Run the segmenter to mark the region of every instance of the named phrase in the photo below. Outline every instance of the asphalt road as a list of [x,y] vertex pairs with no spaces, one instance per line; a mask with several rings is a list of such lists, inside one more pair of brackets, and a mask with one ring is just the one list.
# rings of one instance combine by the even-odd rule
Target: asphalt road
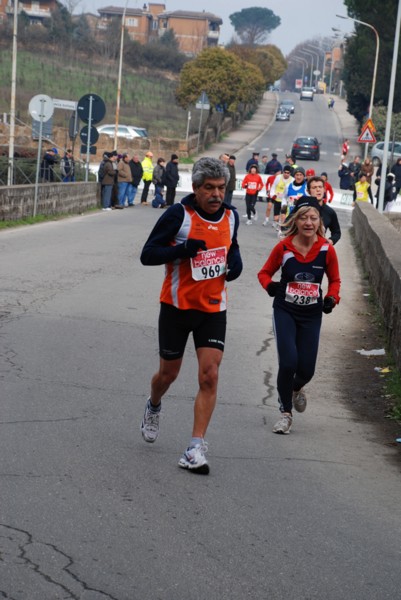
[[[192,343],[188,345],[182,373],[165,398],[160,437],[154,446],[142,442],[139,427],[151,377],[157,366],[157,333],[158,297],[164,268],[140,266],[139,252],[159,212],[147,206],[108,213],[99,212],[62,221],[1,232],[0,376],[1,380],[0,461],[1,504],[0,536],[0,597],[9,600],[245,600],[393,600],[401,597],[400,470],[390,461],[386,449],[376,443],[372,427],[354,417],[342,400],[347,366],[344,362],[356,326],[357,272],[347,244],[338,244],[344,278],[353,289],[333,315],[325,317],[318,373],[310,389],[309,409],[295,419],[291,436],[276,436],[270,432],[278,414],[275,389],[276,357],[271,325],[271,303],[255,277],[277,238],[270,227],[240,227],[240,241],[245,267],[240,280],[229,284],[229,314],[227,348],[221,370],[218,404],[208,434],[211,474],[206,478],[180,470],[176,464],[190,436],[197,371]],[[304,102],[301,109],[306,115],[313,107]]]
[[306,168],[314,168],[317,174],[324,171],[328,173],[330,181],[334,187],[338,187],[338,177],[337,173],[340,161],[340,150],[343,137],[341,131],[339,120],[335,112],[328,109],[326,97],[316,94],[313,102],[306,100],[300,101],[299,94],[287,92],[279,94],[279,101],[285,98],[292,99],[295,105],[295,111],[291,116],[290,121],[274,121],[269,129],[261,134],[252,144],[238,153],[236,164],[239,171],[245,168],[246,162],[250,157],[253,150],[260,151],[260,159],[264,153],[270,156],[272,152],[276,152],[280,161],[285,161],[285,154],[290,152],[293,140],[300,136],[317,136],[321,144],[321,155],[319,161],[297,159],[297,164]]

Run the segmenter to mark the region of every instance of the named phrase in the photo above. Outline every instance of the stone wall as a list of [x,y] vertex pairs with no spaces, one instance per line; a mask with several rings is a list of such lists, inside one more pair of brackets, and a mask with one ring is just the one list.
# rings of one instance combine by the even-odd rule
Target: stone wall
[[[38,215],[76,214],[100,205],[98,197],[98,183],[49,183],[47,184],[39,184],[38,192],[37,211]],[[18,186],[0,187],[0,220],[16,220],[27,217],[33,216],[34,205],[35,185],[16,185]]]
[[[377,299],[386,329],[386,333],[390,348],[395,360],[397,368],[401,371],[401,232],[391,223],[392,215],[382,215],[369,203],[357,203],[352,216],[356,242],[360,248],[362,261]],[[395,221],[399,221],[398,217],[394,217]]]

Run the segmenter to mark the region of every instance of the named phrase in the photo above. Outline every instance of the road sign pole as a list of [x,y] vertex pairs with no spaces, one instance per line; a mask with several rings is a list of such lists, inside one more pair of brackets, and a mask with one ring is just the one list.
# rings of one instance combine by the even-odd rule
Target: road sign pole
[[35,187],[34,196],[33,217],[36,217],[37,211],[38,193],[39,181],[39,177],[41,157],[42,145],[43,121],[43,109],[45,101],[46,100],[42,99],[40,101],[42,108],[40,112],[39,132],[38,149],[36,171]]
[[88,182],[89,167],[90,151],[91,133],[92,111],[92,105],[93,99],[92,94],[89,99],[89,105],[88,126],[87,151],[86,161],[86,165],[85,182]]
[[200,116],[199,128],[197,144],[197,155],[199,152],[199,148],[201,132],[202,121],[203,111],[203,103],[202,106]]

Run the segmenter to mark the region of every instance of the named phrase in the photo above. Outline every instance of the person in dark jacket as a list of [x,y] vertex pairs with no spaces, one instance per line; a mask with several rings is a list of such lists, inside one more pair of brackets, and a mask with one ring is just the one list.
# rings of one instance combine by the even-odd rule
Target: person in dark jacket
[[153,171],[153,182],[155,189],[155,196],[152,202],[152,208],[163,208],[167,205],[163,197],[163,192],[165,176],[165,167],[166,163],[164,158],[160,157],[157,161],[157,163]]
[[67,149],[64,156],[60,162],[60,171],[63,178],[62,181],[65,182],[75,182],[75,163],[72,151],[71,149]]
[[176,193],[176,188],[178,184],[179,179],[178,164],[178,154],[171,154],[171,160],[167,163],[165,171],[166,198],[167,207],[173,205]]
[[268,162],[267,163],[265,169],[264,174],[269,175],[274,175],[282,171],[282,167],[281,163],[277,160],[277,155],[278,154],[274,153],[272,155],[272,159]]
[[232,204],[232,200],[233,194],[236,188],[236,173],[235,162],[236,158],[234,155],[230,155],[228,161],[226,165],[228,169],[230,174],[230,178],[226,187],[226,190],[224,202],[229,206],[233,205]]
[[401,189],[401,159],[400,157],[392,167],[391,169],[391,173],[393,173],[395,177],[395,182],[397,194],[398,195]]
[[102,211],[111,211],[112,196],[113,188],[115,184],[117,171],[114,167],[114,163],[116,163],[117,159],[117,153],[113,152],[109,152],[104,154],[104,165],[102,183]]
[[309,179],[307,185],[307,189],[309,196],[314,197],[318,202],[321,208],[320,213],[326,233],[326,238],[327,236],[327,230],[330,229],[330,237],[327,238],[329,242],[334,245],[341,239],[341,230],[337,215],[334,209],[324,202],[325,194],[325,183],[323,177],[316,176]]
[[344,162],[342,162],[339,169],[338,174],[339,179],[340,177],[340,189],[345,190],[351,190],[353,185],[353,180],[350,169],[349,168],[348,163]]
[[41,162],[40,169],[40,176],[41,180],[45,183],[54,181],[54,166],[57,161],[56,156],[58,155],[58,151],[56,148],[52,148],[46,151]]
[[142,179],[143,173],[143,168],[138,155],[134,155],[130,161],[129,160],[129,164],[131,171],[132,179],[129,185],[127,190],[128,206],[134,206],[134,202],[136,195],[138,187]]

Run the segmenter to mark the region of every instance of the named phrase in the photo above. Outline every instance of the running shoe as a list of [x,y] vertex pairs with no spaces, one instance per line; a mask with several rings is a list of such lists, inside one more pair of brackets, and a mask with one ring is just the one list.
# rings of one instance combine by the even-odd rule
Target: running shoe
[[245,224],[248,225],[252,225],[252,220],[250,219],[248,219]]
[[150,400],[150,396],[146,404],[144,415],[141,424],[141,432],[143,437],[146,442],[153,443],[155,442],[159,434],[159,427],[160,411],[154,412],[149,408]]
[[296,411],[301,413],[305,411],[307,404],[307,400],[306,395],[303,389],[303,388],[298,391],[293,391],[292,402],[293,400],[293,405]]
[[243,218],[247,218],[247,216],[249,215],[245,214],[244,213]]
[[253,215],[250,217],[256,221],[258,220],[258,214],[256,210],[254,214],[255,215]]
[[263,223],[262,224],[263,226],[267,226],[269,222],[269,219],[265,219]]
[[278,422],[274,425],[273,430],[274,433],[283,434],[289,434],[291,429],[292,423],[292,417],[291,415],[283,414]]
[[178,466],[182,468],[187,469],[195,473],[205,475],[209,474],[209,465],[205,455],[208,449],[206,441],[201,444],[199,444],[194,447],[189,447],[183,454],[178,462]]

